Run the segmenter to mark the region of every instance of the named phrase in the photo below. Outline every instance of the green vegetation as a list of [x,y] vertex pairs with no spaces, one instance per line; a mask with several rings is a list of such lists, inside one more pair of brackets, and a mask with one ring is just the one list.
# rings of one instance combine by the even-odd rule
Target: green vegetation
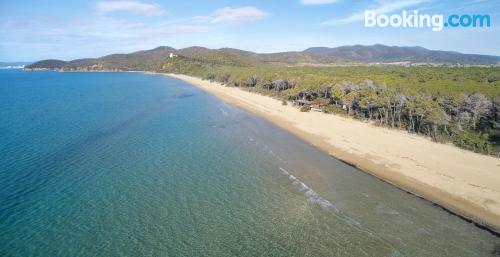
[[[201,59],[194,59],[180,56],[165,62],[162,67],[163,72],[181,73],[195,76],[251,91],[267,95],[283,100],[304,100],[327,103],[323,108],[324,112],[342,114],[367,121],[376,125],[406,130],[410,132],[425,135],[438,142],[452,142],[457,146],[481,153],[496,155],[500,155],[500,67],[411,67],[389,66],[323,67],[291,67],[264,65],[250,65],[242,63],[225,63],[225,60],[205,62]],[[311,108],[305,105],[300,111],[307,111]]]
[[[26,69],[52,69],[68,71],[138,70],[187,74],[270,96],[285,101],[305,100],[314,102],[324,112],[349,116],[367,121],[376,125],[406,130],[410,132],[430,136],[434,141],[451,142],[460,147],[487,154],[500,156],[500,67],[445,67],[438,64],[466,63],[471,64],[498,64],[500,60],[498,56],[466,55],[450,52],[434,51],[416,47],[389,47],[381,45],[368,46],[349,46],[334,48],[313,48],[300,52],[290,52],[262,54],[227,48],[215,50],[201,47],[191,47],[178,50],[167,46],[128,54],[116,54],[94,59],[81,59],[68,62],[56,60],[45,60],[30,65]],[[394,62],[417,63],[435,67],[372,66],[369,62]],[[309,111],[311,106],[306,105],[300,110]],[[331,64],[352,65],[335,67]]]
[[309,112],[311,109],[311,107],[307,105],[303,105],[305,106],[300,107],[300,111],[303,112]]

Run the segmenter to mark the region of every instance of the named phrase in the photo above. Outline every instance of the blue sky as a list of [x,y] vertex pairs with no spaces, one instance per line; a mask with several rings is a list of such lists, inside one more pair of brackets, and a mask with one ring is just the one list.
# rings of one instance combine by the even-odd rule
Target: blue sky
[[[461,1],[443,0],[362,0],[358,1],[340,0],[245,0],[241,1],[219,0],[137,0],[65,1],[46,0],[28,1],[2,1],[0,3],[0,61],[32,61],[50,58],[67,60],[86,57],[97,57],[112,53],[124,53],[152,48],[163,45],[179,48],[196,45],[212,48],[230,47],[259,52],[271,52],[301,50],[314,46],[335,46],[359,44],[369,45],[377,43],[402,46],[421,46],[432,49],[495,55],[500,55],[500,35],[499,30],[500,0],[467,0]],[[428,28],[366,28],[360,14],[367,9],[378,9],[388,13],[401,13],[402,9],[411,10],[416,9],[425,14],[488,14],[491,18],[491,28],[456,28],[435,32]]]

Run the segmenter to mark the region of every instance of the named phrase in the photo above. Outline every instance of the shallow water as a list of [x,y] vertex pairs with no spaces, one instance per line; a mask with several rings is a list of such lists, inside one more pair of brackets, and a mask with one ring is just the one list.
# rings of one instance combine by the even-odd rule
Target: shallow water
[[309,144],[256,116],[226,104],[206,93],[183,82],[161,76],[136,73],[80,73],[26,72],[0,70],[0,256],[490,256],[499,238],[421,199],[417,198],[330,157]]

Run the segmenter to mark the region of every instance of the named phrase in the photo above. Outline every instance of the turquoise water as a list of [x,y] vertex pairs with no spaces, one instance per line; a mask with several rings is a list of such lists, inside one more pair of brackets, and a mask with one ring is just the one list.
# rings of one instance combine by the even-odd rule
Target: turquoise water
[[0,256],[491,256],[499,238],[423,200],[412,196],[340,162],[262,119],[224,103],[204,92],[183,82],[162,76],[137,73],[69,73],[9,71],[0,72]]

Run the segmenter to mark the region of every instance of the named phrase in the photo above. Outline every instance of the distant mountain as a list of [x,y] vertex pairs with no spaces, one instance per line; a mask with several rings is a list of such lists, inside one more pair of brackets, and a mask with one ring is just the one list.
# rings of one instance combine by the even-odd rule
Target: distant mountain
[[45,60],[34,63],[25,68],[30,69],[52,69],[68,71],[86,71],[119,70],[129,71],[133,70],[154,71],[161,70],[163,64],[170,59],[171,55],[179,56],[185,60],[212,65],[249,66],[268,64],[283,65],[346,64],[373,63],[393,63],[397,62],[437,64],[460,64],[483,65],[500,64],[500,56],[466,54],[455,52],[429,50],[421,47],[403,47],[379,45],[366,46],[355,45],[331,48],[325,47],[313,47],[300,52],[267,53],[263,54],[231,48],[211,49],[196,46],[180,49],[164,46],[159,47],[149,50],[135,52],[128,54],[113,54],[98,58],[79,59],[70,61],[52,60]]
[[500,57],[496,56],[469,54],[464,54],[456,52],[446,51],[439,51],[431,50],[421,47],[407,47],[389,46],[377,44],[370,46],[357,45],[351,46],[343,46],[334,48],[322,47],[315,47],[307,49],[303,52],[314,53],[319,55],[338,58],[361,62],[378,62],[382,63],[397,62],[428,63],[451,64],[496,64],[500,63]]

